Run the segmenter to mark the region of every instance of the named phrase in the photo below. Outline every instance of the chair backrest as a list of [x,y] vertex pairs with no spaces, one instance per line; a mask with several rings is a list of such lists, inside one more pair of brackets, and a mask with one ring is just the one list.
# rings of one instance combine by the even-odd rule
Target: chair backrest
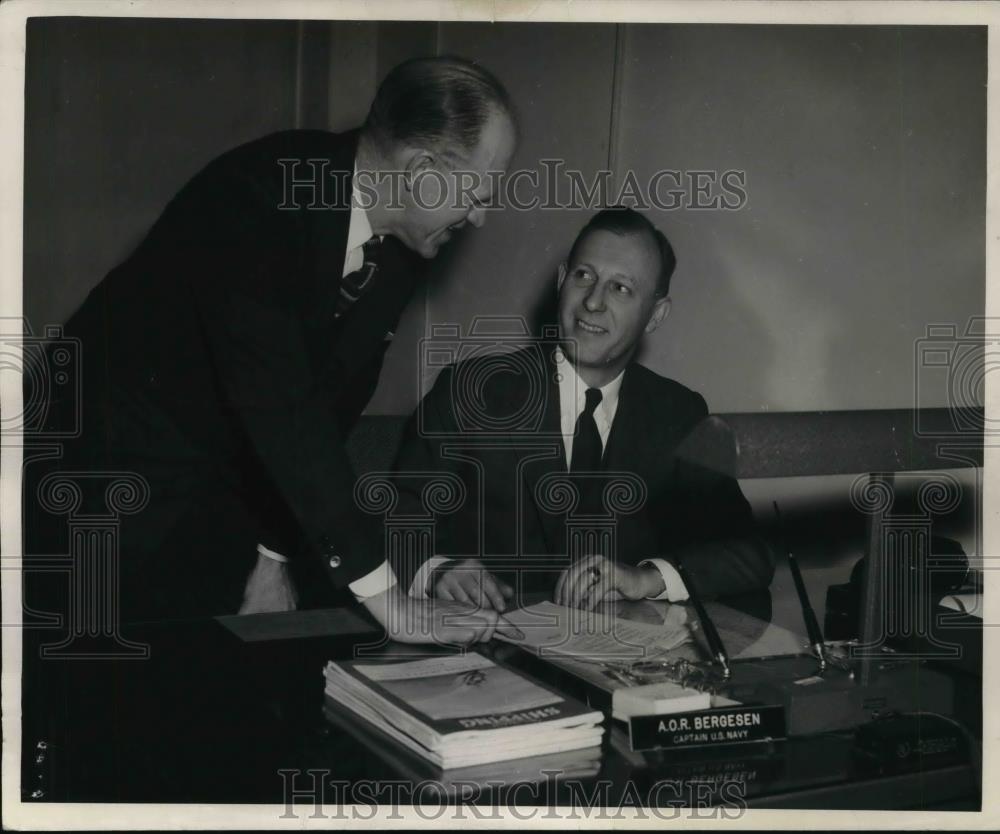
[[735,470],[728,473],[740,478],[769,478],[860,473],[921,471],[982,466],[984,413],[982,409],[940,409],[911,410],[899,409],[822,412],[751,413],[719,415],[719,419],[729,430],[731,441],[720,435],[721,426],[714,429],[719,441],[735,443]]
[[[870,410],[827,412],[740,413],[712,416],[701,424],[683,444],[682,455],[739,478],[787,477],[875,472],[918,471],[983,465],[983,410],[924,409],[920,410]],[[347,442],[348,452],[359,474],[391,470],[408,417],[404,415],[363,415]]]

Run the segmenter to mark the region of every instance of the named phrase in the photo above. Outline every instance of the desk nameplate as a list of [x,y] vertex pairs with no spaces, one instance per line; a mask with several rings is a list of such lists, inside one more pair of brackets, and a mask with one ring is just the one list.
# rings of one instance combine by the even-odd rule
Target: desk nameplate
[[782,705],[754,706],[715,708],[682,713],[636,716],[629,719],[629,737],[632,750],[675,749],[706,746],[755,743],[778,740],[786,737],[785,709]]

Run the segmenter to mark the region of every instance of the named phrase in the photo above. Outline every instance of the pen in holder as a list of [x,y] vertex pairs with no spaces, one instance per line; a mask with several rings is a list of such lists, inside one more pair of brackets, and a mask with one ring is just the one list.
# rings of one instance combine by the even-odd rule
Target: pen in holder
[[677,562],[676,568],[687,590],[689,599],[697,614],[702,626],[709,649],[713,659],[717,661],[722,671],[723,680],[728,681],[731,676],[731,670],[728,656],[720,636],[702,603],[696,587],[691,577],[681,562]]

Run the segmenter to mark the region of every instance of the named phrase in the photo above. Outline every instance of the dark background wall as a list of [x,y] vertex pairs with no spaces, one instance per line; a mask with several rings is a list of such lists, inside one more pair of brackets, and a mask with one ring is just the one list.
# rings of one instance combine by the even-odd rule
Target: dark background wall
[[[643,183],[657,170],[745,170],[748,204],[742,211],[654,210],[654,219],[674,242],[679,260],[670,319],[645,347],[643,362],[702,391],[716,412],[906,407],[914,402],[914,345],[931,323],[964,323],[985,309],[985,28],[505,24],[148,20],[57,18],[30,21],[27,41],[24,309],[34,328],[65,321],[92,286],[134,246],[175,191],[201,166],[227,148],[268,132],[294,126],[340,129],[360,123],[380,79],[397,61],[416,55],[451,52],[480,60],[504,81],[523,114],[523,139],[513,166],[537,168],[542,158],[557,158],[588,175],[609,167],[618,185],[631,169]],[[419,342],[436,322],[468,327],[477,315],[528,316],[553,284],[556,266],[590,211],[493,212],[484,228],[461,236],[435,264],[432,282],[406,311],[370,413],[408,413],[434,374],[419,363]],[[944,390],[922,404],[945,405]]]

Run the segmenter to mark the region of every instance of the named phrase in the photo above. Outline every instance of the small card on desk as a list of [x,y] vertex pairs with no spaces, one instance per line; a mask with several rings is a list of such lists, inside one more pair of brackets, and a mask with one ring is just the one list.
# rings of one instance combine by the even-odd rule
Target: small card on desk
[[614,691],[612,697],[612,717],[623,721],[633,717],[647,715],[662,715],[710,708],[712,704],[712,697],[710,693],[688,688],[673,682],[665,682],[646,685],[623,687]]
[[630,745],[633,750],[676,749],[714,745],[727,745],[766,742],[786,738],[785,710],[781,705],[761,706],[741,706],[706,709],[690,712],[635,716],[629,718],[629,733]]

